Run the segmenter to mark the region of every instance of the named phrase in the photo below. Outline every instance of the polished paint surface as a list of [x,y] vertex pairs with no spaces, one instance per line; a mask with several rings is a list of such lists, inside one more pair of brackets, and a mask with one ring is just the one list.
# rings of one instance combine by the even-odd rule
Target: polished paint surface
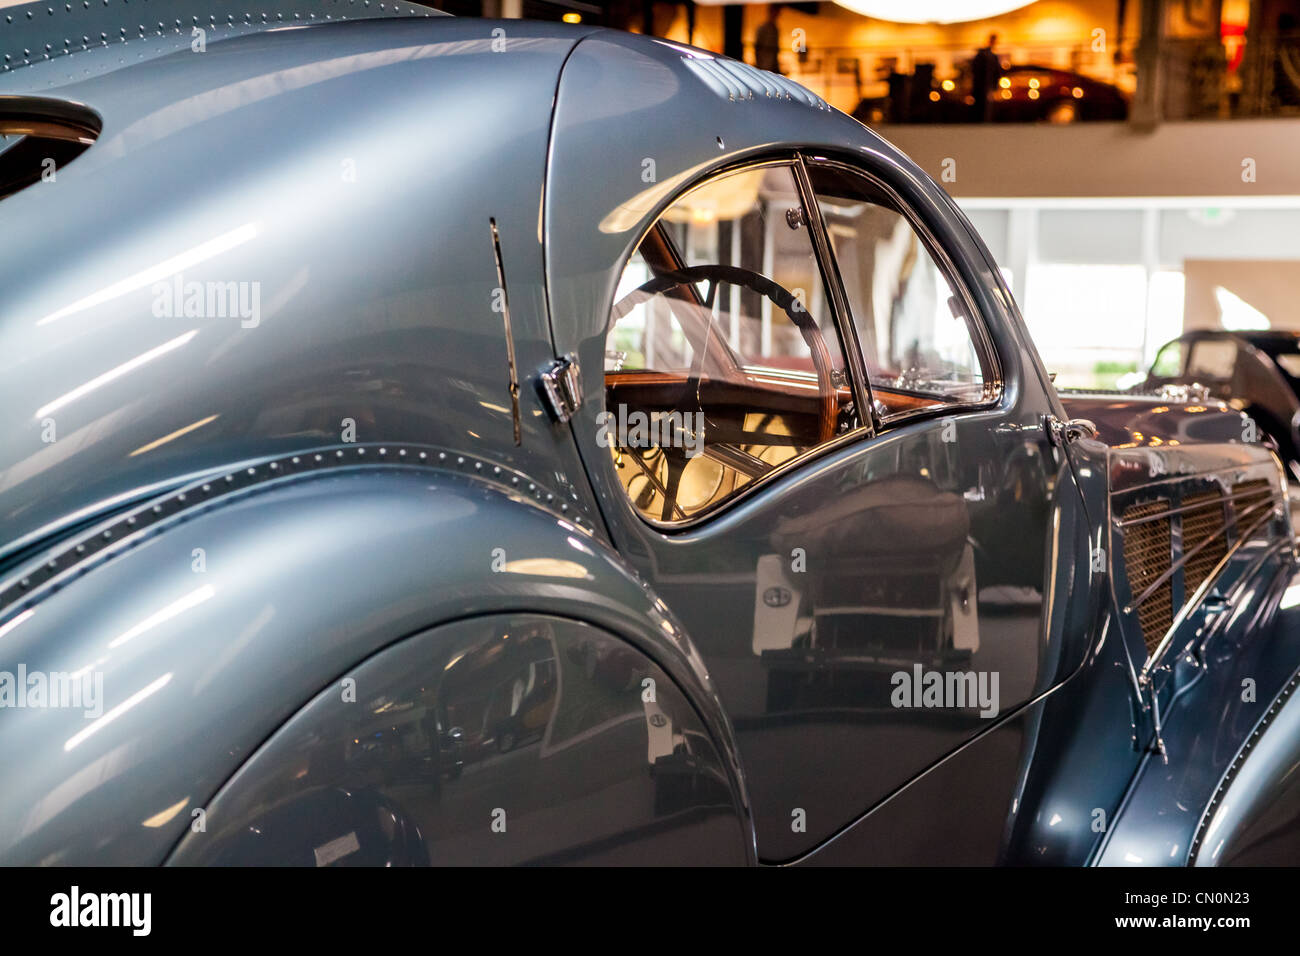
[[[0,715],[0,765],[24,768],[0,789],[0,863],[292,862],[313,865],[452,862],[1203,863],[1266,859],[1295,845],[1295,702],[1281,703],[1300,662],[1295,553],[1280,467],[1232,409],[1113,396],[1057,396],[994,262],[954,203],[923,171],[875,134],[796,87],[673,43],[584,27],[423,17],[227,30],[196,56],[178,32],[129,66],[93,49],[0,73],[0,93],[58,96],[84,104],[104,121],[99,140],[57,174],[0,202],[7,223],[77,222],[76,230],[28,228],[0,265],[0,670],[102,675],[103,711],[6,708]],[[660,530],[633,510],[597,437],[609,308],[625,261],[657,216],[686,190],[724,169],[770,160],[847,164],[886,183],[944,256],[990,342],[999,374],[986,402],[853,430],[687,529]],[[1254,482],[1270,496],[1252,539],[1225,523],[1231,550],[1198,592],[1173,568],[1170,589],[1189,603],[1156,646],[1138,631],[1124,557],[1124,508],[1233,489]],[[996,707],[896,707],[892,678],[916,670],[998,677]],[[177,279],[253,291],[257,309],[225,316],[166,303]],[[585,398],[570,422],[555,422],[537,386],[540,374],[573,352]],[[517,443],[510,385],[511,346],[520,386]],[[358,675],[356,703],[342,703],[339,681]],[[514,842],[490,828],[501,808]]]
[[[570,320],[557,330],[558,348],[577,351],[584,365],[600,367],[612,290],[607,284],[666,200],[716,167],[773,154],[772,137],[835,144],[806,154],[812,166],[823,151],[872,173],[897,190],[960,266],[960,277],[985,316],[1006,379],[996,406],[905,425],[828,453],[726,514],[689,531],[669,535],[642,522],[621,493],[607,455],[595,446],[597,404],[581,410],[574,429],[615,542],[681,616],[696,637],[736,725],[758,823],[760,856],[785,861],[809,851],[914,776],[991,725],[976,707],[959,712],[894,708],[892,674],[917,667],[998,674],[1001,716],[1062,680],[1082,660],[1090,634],[1063,626],[1080,615],[1070,604],[1087,599],[1086,587],[1048,593],[1057,561],[1087,569],[1086,552],[1068,559],[1049,528],[1054,513],[1078,500],[1061,452],[1051,446],[1043,421],[1058,410],[1006,299],[986,283],[993,266],[925,175],[858,124],[797,102],[743,102],[696,113],[687,129],[674,120],[682,95],[705,95],[680,49],[596,36],[574,50],[560,88],[549,229],[554,313]],[[660,184],[647,186],[634,176],[611,176],[610,196],[579,188],[597,168],[639,170],[641,147],[631,128],[648,123],[678,125],[671,147],[654,153]],[[625,128],[598,157],[581,147],[596,118],[608,130]],[[792,607],[772,610],[761,599],[772,586],[788,590]],[[818,619],[822,632],[812,643],[796,631],[807,618]],[[626,110],[610,116],[599,107],[611,94]],[[792,570],[795,549],[807,556],[806,572]],[[960,648],[949,632],[972,631]],[[1010,784],[991,775],[977,786]]]
[[670,864],[733,865],[746,863],[746,822],[724,766],[689,703],[652,661],[600,628],[542,615],[492,615],[460,621],[408,639],[347,672],[358,692],[350,700],[341,682],[319,694],[243,766],[208,806],[205,832],[187,834],[169,861],[181,865],[321,865],[322,856],[344,865]]
[[[222,784],[302,705],[377,651],[436,622],[495,612],[524,611],[571,616],[601,627],[661,668],[690,700],[727,766],[734,793],[743,794],[726,718],[698,656],[677,623],[606,547],[533,501],[525,490],[496,490],[452,459],[447,466],[355,463],[270,481],[250,492],[208,502],[192,501],[166,527],[144,532],[111,560],[0,625],[0,670],[51,673],[89,670],[103,676],[99,713],[76,709],[5,709],[0,715],[0,764],[25,768],[0,788],[0,845],[5,863],[159,864]],[[203,571],[196,571],[195,548],[203,549]],[[504,561],[494,573],[497,547]]]
[[[584,30],[536,24],[514,25],[504,53],[494,53],[488,22],[425,18],[353,22],[265,32],[213,43],[204,53],[180,52],[58,89],[103,117],[99,142],[56,176],[4,200],[2,214],[8,222],[76,222],[77,229],[30,229],[0,257],[0,284],[7,290],[0,327],[0,558],[66,524],[69,513],[229,463],[338,441],[416,441],[465,450],[490,449],[507,463],[561,485],[577,507],[596,515],[572,442],[549,422],[532,387],[521,393],[522,444],[514,446],[502,313],[493,308],[497,279],[489,218],[499,226],[518,366],[530,374],[553,357],[545,305],[539,224],[551,100],[560,64]],[[186,284],[238,283],[248,316],[191,309]],[[491,189],[465,185],[483,167],[496,170]],[[178,278],[183,294],[167,301]],[[23,74],[5,78],[11,91]],[[453,129],[458,147],[444,148]]]

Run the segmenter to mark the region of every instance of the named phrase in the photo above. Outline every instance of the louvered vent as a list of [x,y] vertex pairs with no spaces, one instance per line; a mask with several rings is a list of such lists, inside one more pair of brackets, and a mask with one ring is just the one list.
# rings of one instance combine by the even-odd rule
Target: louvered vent
[[[1136,615],[1148,656],[1148,669],[1154,661],[1154,655],[1182,608],[1171,606],[1176,583],[1181,586],[1182,601],[1190,603],[1231,551],[1260,532],[1271,535],[1269,527],[1275,516],[1279,492],[1278,484],[1263,478],[1236,483],[1229,495],[1216,485],[1207,490],[1183,496],[1174,508],[1164,499],[1128,506],[1117,525],[1122,535],[1122,550],[1130,594],[1130,607]],[[1178,537],[1172,535],[1174,521],[1178,521]]]
[[822,99],[798,84],[780,75],[761,70],[738,61],[700,56],[683,56],[684,64],[720,97],[734,102],[754,100],[755,98],[791,100],[824,111],[830,111],[830,106]]
[[1276,486],[1265,478],[1237,483],[1233,488],[1234,506],[1237,518],[1237,531],[1239,535],[1243,533],[1267,514],[1276,495]]
[[1227,553],[1226,516],[1222,492],[1216,491],[1187,496],[1183,499],[1182,530],[1182,546],[1184,554],[1191,554],[1184,566],[1184,594],[1189,601],[1196,590],[1210,575]]
[[[1132,505],[1123,514],[1122,521],[1126,524],[1123,541],[1124,561],[1133,601],[1137,601],[1170,568],[1172,560],[1171,539],[1171,519],[1167,513],[1162,517],[1153,517],[1169,511],[1169,501],[1159,500]],[[1154,650],[1172,625],[1173,616],[1171,579],[1167,579],[1137,606],[1137,614],[1148,656]]]

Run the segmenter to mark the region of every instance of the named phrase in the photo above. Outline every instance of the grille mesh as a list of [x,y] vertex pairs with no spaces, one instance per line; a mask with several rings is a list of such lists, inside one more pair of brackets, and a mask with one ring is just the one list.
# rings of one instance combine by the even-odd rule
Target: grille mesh
[[[1128,527],[1124,533],[1123,548],[1125,566],[1133,601],[1170,568],[1172,559],[1171,518],[1166,516]],[[1173,617],[1171,580],[1167,580],[1137,607],[1138,620],[1148,655],[1154,650],[1171,626]],[[1169,511],[1169,501],[1162,499],[1133,505],[1123,513],[1122,520],[1126,522],[1148,517]]]
[[[1264,478],[1239,483],[1233,489],[1234,495],[1238,495],[1234,503],[1237,520],[1237,532],[1239,536],[1266,514],[1266,509],[1260,506],[1274,498],[1274,485]],[[1245,513],[1254,510],[1250,515]]]
[[1222,493],[1218,490],[1189,496],[1183,498],[1183,507],[1189,509],[1182,514],[1182,545],[1184,555],[1205,542],[1201,548],[1186,561],[1183,569],[1185,598],[1190,599],[1196,590],[1206,579],[1227,553],[1226,518]]
[[[1166,498],[1130,505],[1120,518],[1124,561],[1131,597],[1149,659],[1172,626],[1178,608],[1172,607],[1173,581],[1181,574],[1183,601],[1190,601],[1227,555],[1231,545],[1252,527],[1266,527],[1278,489],[1276,483],[1263,478],[1236,483],[1230,497],[1219,487],[1180,497],[1174,510]],[[1139,604],[1140,596],[1169,570],[1174,559],[1172,521],[1179,521],[1180,535],[1176,571]]]

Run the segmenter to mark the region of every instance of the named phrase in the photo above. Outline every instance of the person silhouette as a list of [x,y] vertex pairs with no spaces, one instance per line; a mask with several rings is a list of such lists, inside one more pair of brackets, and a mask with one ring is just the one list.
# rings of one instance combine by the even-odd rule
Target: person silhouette
[[994,33],[989,36],[987,45],[978,49],[971,62],[973,103],[972,114],[974,122],[986,122],[991,120],[992,106],[991,94],[1001,74],[1001,63],[994,51],[998,36]]
[[769,4],[767,8],[767,18],[758,28],[755,35],[755,65],[760,69],[776,73],[781,73],[779,62],[780,37],[777,19],[779,12],[779,4]]

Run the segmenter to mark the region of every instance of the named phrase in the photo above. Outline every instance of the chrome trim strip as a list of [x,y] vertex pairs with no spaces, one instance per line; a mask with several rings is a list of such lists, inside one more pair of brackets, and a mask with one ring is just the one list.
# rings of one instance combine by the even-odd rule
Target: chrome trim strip
[[1195,865],[1202,848],[1203,840],[1225,794],[1235,780],[1246,759],[1282,708],[1300,686],[1300,670],[1297,670],[1274,698],[1269,708],[1256,724],[1251,733],[1224,772],[1210,800],[1203,811],[1189,847],[1187,865]]
[[502,296],[502,307],[507,350],[508,373],[509,377],[508,388],[511,402],[514,444],[518,447],[522,445],[518,377],[517,372],[515,346],[512,329],[508,292],[505,276],[497,223],[494,217],[489,220],[497,276]]
[[349,468],[424,468],[462,474],[492,484],[505,493],[543,509],[587,535],[594,535],[594,521],[578,513],[580,505],[575,491],[549,487],[522,472],[474,454],[405,443],[368,443],[314,448],[272,458],[247,460],[150,499],[53,544],[0,580],[0,624],[11,612],[20,613],[105,561],[133,547],[166,528],[240,497],[291,481]]
[[[972,343],[980,356],[988,365],[989,374],[982,384],[985,398],[978,402],[954,403],[942,405],[946,415],[961,410],[995,405],[1001,398],[1005,388],[1005,377],[1000,357],[989,329],[988,319],[979,308],[971,292],[966,278],[915,210],[890,183],[874,173],[845,161],[818,154],[800,153],[800,159],[806,164],[836,168],[864,178],[876,185],[895,202],[897,212],[907,221],[956,293],[960,295],[970,315],[975,319],[979,334]],[[890,416],[889,421],[915,414],[915,412],[906,412],[896,416]]]
[[828,292],[832,311],[843,353],[851,375],[858,420],[869,435],[874,436],[882,429],[875,411],[874,395],[849,301],[817,197],[812,186],[803,154],[796,154],[795,177],[816,255],[823,284]]

